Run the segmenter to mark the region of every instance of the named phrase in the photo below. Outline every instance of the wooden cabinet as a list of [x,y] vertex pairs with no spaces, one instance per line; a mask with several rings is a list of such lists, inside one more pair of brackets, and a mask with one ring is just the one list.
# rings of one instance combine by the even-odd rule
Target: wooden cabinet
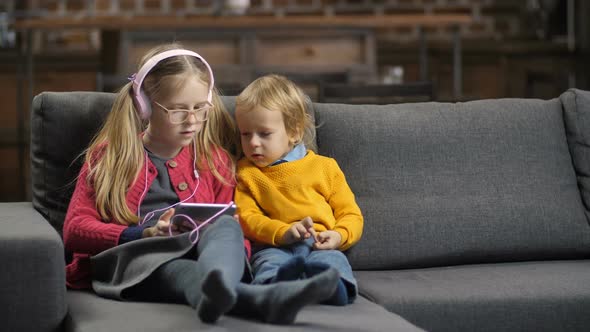
[[377,72],[373,30],[358,28],[340,29],[318,28],[303,29],[233,28],[225,29],[208,29],[137,31],[106,32],[103,36],[103,44],[112,44],[112,47],[103,47],[103,59],[109,59],[110,66],[104,68],[106,82],[113,82],[113,86],[105,86],[104,90],[111,90],[121,83],[123,79],[136,70],[138,61],[145,52],[158,44],[176,41],[197,52],[207,59],[214,71],[217,85],[222,89],[227,86],[244,86],[260,75],[273,72],[285,74],[297,81],[305,77],[310,81],[323,79],[330,74],[340,73],[345,82],[352,81],[367,81],[375,78]]

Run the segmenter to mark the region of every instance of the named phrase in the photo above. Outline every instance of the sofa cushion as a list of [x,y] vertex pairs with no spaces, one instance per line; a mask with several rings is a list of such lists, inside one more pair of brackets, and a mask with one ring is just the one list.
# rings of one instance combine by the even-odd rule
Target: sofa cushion
[[590,325],[590,261],[586,260],[576,261],[554,261],[493,264],[391,271],[355,271],[361,294],[429,331],[585,331]]
[[321,305],[308,306],[299,313],[295,324],[284,326],[265,324],[256,321],[241,319],[230,316],[222,316],[216,324],[211,325],[200,322],[195,311],[187,305],[159,303],[122,302],[101,298],[89,292],[69,291],[67,297],[70,310],[65,326],[67,332],[82,331],[88,332],[99,331],[207,331],[336,331],[409,331],[416,332],[421,330],[397,315],[389,312],[384,308],[361,297],[351,305],[344,307]]
[[586,215],[590,220],[590,91],[584,91],[576,89],[572,89],[559,96],[564,106],[564,116],[567,138],[577,176],[579,186],[586,211]]
[[106,117],[114,100],[114,94],[108,93],[86,92],[69,92],[63,93],[45,92],[36,96],[33,101],[31,120],[31,150],[32,196],[33,205],[50,223],[61,235],[63,222],[69,201],[74,189],[76,178],[83,161],[83,157],[77,158],[87,146]]
[[586,219],[566,139],[560,100],[497,99],[458,103],[422,103],[378,106],[366,105],[315,104],[318,148],[321,154],[335,158],[341,166],[365,216],[365,227],[362,240],[347,253],[354,269],[388,269],[508,261],[587,257],[590,253],[590,228]]

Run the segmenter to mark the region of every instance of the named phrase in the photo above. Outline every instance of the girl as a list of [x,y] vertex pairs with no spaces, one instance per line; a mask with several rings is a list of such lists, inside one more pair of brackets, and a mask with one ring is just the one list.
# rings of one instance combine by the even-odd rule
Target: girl
[[[186,303],[195,308],[200,319],[205,322],[214,322],[223,314],[228,312],[257,318],[267,322],[287,324],[293,322],[299,310],[305,305],[322,301],[337,287],[338,274],[335,269],[307,282],[287,282],[265,287],[240,283],[246,264],[243,236],[238,223],[232,217],[224,216],[191,232],[182,224],[171,223],[175,206],[180,202],[230,203],[234,189],[234,163],[228,151],[232,146],[235,128],[214,88],[214,78],[210,67],[200,55],[175,44],[152,49],[142,60],[139,70],[121,90],[103,127],[89,146],[68,210],[64,226],[65,249],[73,253],[73,261],[67,265],[67,285],[72,288],[92,288],[101,296],[122,300],[164,301]],[[332,285],[332,289],[324,290],[324,284]]]
[[281,281],[311,278],[329,270],[331,266],[337,268],[341,276],[337,289],[324,304],[345,305],[353,302],[357,293],[357,286],[350,265],[342,252],[355,244],[361,237],[363,226],[363,218],[342,172],[334,159],[317,155],[305,146],[311,146],[313,123],[306,109],[307,99],[302,91],[293,83],[282,76],[270,75],[254,80],[236,99],[236,116],[244,158],[238,162],[238,183],[235,196],[241,223],[247,237],[255,242],[254,253],[251,259],[255,284],[265,284]]

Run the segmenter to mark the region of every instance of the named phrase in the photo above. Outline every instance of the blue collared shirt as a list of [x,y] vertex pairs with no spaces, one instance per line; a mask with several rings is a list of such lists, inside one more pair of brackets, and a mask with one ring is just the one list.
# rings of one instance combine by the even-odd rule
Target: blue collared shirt
[[299,143],[301,144],[296,145],[292,150],[283,157],[270,164],[269,166],[274,166],[285,162],[294,161],[301,159],[307,154],[307,151],[305,146],[304,143]]

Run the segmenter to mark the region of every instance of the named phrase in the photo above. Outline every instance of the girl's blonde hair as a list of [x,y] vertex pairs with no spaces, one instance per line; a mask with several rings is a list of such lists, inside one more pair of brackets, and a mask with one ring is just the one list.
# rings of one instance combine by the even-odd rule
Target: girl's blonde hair
[[273,111],[279,111],[282,113],[285,126],[287,133],[291,136],[299,137],[306,147],[315,151],[315,131],[314,122],[312,117],[308,110],[311,104],[311,100],[295,83],[283,76],[274,74],[264,76],[260,77],[248,85],[236,98],[236,112],[245,112],[250,111],[257,107],[261,107]]
[[[122,224],[128,225],[139,222],[135,212],[130,210],[126,202],[126,193],[144,166],[145,154],[141,133],[147,128],[148,122],[142,121],[134,105],[132,95],[132,81],[123,86],[116,97],[112,108],[102,128],[94,138],[86,151],[85,163],[89,166],[86,179],[95,191],[96,209],[104,221],[116,220]],[[235,124],[223,104],[216,89],[214,88],[212,102],[215,106],[209,112],[208,119],[201,130],[194,137],[197,153],[194,157],[197,169],[208,168],[217,179],[227,184],[234,181],[235,171],[235,161],[230,151],[234,151],[236,143],[235,138]],[[142,85],[143,90],[151,101],[169,96],[190,77],[197,75],[203,83],[210,84],[206,66],[196,57],[181,55],[162,60],[147,74]],[[165,51],[184,48],[179,43],[157,46],[149,51],[140,61],[138,69],[155,55]],[[220,160],[219,155],[224,153],[230,156],[228,165],[215,165],[215,160]],[[219,166],[227,168],[233,178],[227,180],[216,170]]]

